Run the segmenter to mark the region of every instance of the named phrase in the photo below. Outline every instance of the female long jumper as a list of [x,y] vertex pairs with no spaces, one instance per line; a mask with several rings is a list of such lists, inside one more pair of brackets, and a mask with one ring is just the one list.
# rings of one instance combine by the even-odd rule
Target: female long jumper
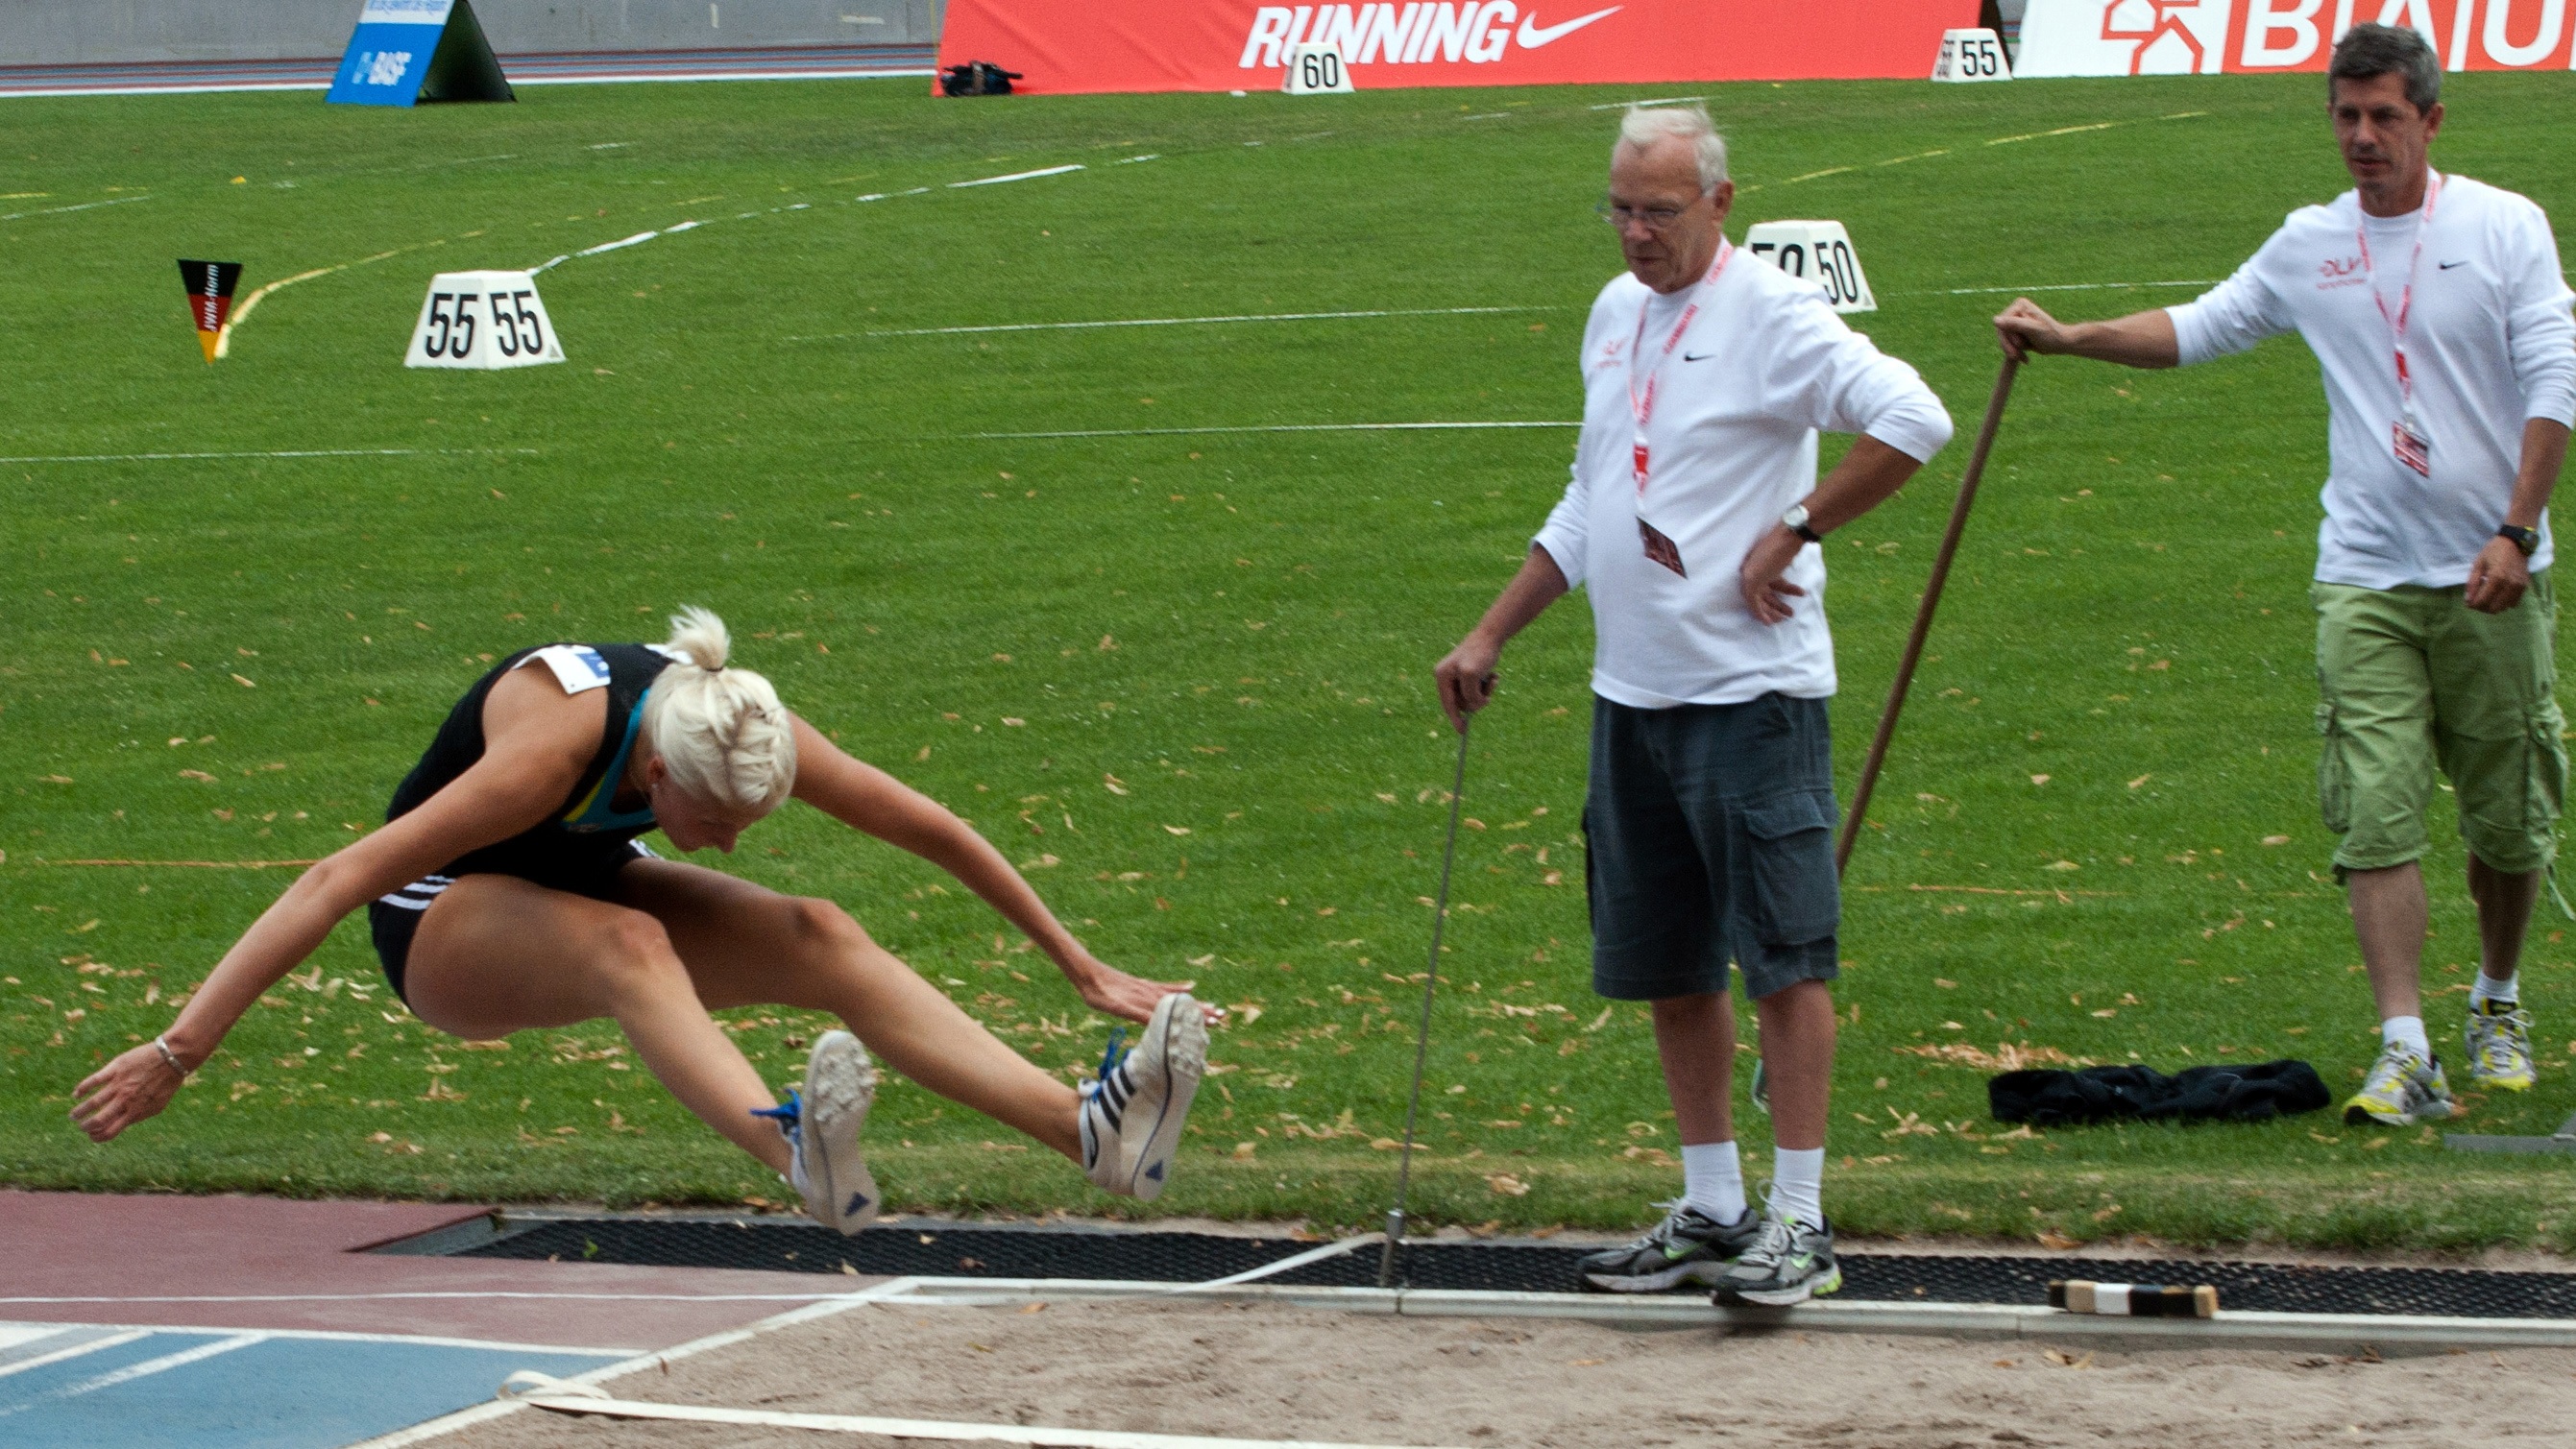
[[[815,1044],[802,1087],[781,1107],[709,1010],[766,1003],[835,1013],[887,1063],[922,1086],[1010,1125],[1070,1158],[1103,1190],[1148,1199],[1159,1195],[1203,1069],[1210,1012],[1181,991],[1109,968],[1073,938],[999,852],[946,808],[844,752],[782,705],[767,679],[727,665],[728,633],[712,613],[684,609],[666,645],[551,645],[515,653],[473,685],[394,796],[386,826],[308,869],[229,950],[164,1035],[120,1055],[78,1085],[72,1118],[99,1143],[162,1110],[248,1007],[362,904],[390,985],[426,1025],[471,1040],[612,1017],[661,1083],[717,1131],[793,1182],[816,1221],[855,1234],[880,1208],[857,1142],[876,1084],[867,1053],[849,1032],[828,1031]],[[939,864],[1042,947],[1093,1009],[1147,1024],[1141,1042],[1077,1091],[1020,1057],[826,900],[793,898],[709,869],[657,857],[635,838],[656,826],[679,851],[731,850],[739,834],[792,795],[851,826]]]

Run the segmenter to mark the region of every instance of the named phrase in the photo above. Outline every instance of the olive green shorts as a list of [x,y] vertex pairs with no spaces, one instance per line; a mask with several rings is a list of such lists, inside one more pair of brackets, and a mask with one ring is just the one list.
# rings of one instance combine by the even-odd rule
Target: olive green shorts
[[2344,838],[2333,859],[2338,871],[2381,869],[2420,859],[2430,845],[2425,820],[2437,763],[2455,791],[2462,836],[2472,854],[2498,871],[2520,873],[2552,866],[2568,770],[2562,713],[2554,698],[2556,605],[2551,580],[2543,570],[2514,609],[2495,616],[2466,608],[2461,588],[2401,587],[2385,591],[2316,582],[2310,594],[2318,615],[2320,794],[2325,825]]

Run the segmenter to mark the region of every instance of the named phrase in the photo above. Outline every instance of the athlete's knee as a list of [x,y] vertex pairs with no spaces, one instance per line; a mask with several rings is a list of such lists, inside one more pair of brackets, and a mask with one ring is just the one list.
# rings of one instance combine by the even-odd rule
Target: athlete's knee
[[619,909],[598,924],[588,957],[592,976],[611,997],[619,997],[646,992],[675,983],[686,985],[688,974],[660,921],[645,912]]
[[828,959],[874,944],[866,931],[839,904],[820,898],[789,898],[785,904],[791,939],[799,955],[808,959]]

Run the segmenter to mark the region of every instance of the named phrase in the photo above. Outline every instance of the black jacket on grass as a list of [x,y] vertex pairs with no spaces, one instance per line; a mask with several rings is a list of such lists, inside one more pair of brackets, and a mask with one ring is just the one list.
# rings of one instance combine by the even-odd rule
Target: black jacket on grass
[[2104,1066],[2079,1070],[2022,1070],[1994,1076],[1988,1084],[1991,1113],[1996,1120],[2050,1127],[2129,1119],[2261,1121],[2327,1107],[2332,1098],[2315,1070],[2303,1060],[2281,1060],[2261,1064],[2197,1066],[2169,1076],[2145,1066]]

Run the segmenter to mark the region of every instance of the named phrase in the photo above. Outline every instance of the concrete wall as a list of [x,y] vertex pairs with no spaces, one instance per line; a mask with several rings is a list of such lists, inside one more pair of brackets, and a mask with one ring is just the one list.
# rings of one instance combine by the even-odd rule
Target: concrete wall
[[[827,44],[931,44],[937,40],[943,0],[701,0],[471,0],[496,52],[635,51]],[[173,60],[252,60],[339,56],[357,22],[364,0],[0,0],[0,65]]]

